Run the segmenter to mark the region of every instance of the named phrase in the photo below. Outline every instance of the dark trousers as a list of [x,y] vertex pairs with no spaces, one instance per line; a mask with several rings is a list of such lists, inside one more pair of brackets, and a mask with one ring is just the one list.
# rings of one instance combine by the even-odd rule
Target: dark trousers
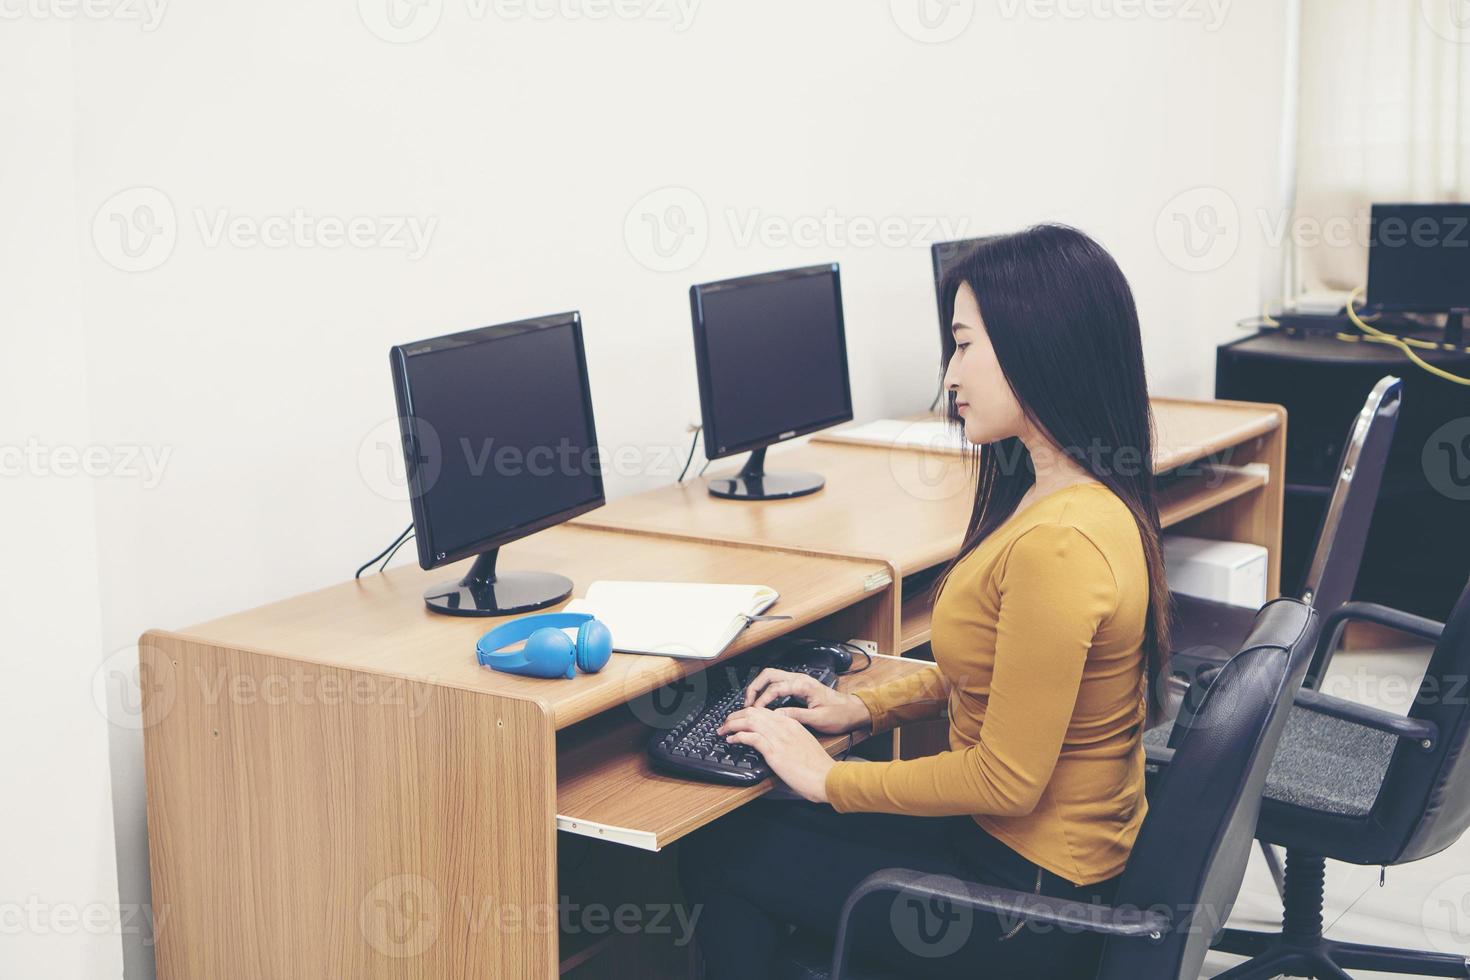
[[[1110,902],[1117,879],[1083,888],[1037,867],[985,832],[969,817],[936,818],[863,813],[839,814],[828,805],[783,800],[754,802],[697,832],[681,844],[680,871],[687,897],[699,911],[695,931],[709,980],[753,980],[770,976],[775,953],[789,926],[829,939],[835,935],[839,914],[849,892],[872,871],[895,867],[1034,893],[1067,899]],[[857,963],[870,963],[908,976],[986,978],[1017,977],[1083,980],[1093,975],[1099,948],[1095,937],[948,907],[890,894],[872,896],[855,910],[851,926]]]

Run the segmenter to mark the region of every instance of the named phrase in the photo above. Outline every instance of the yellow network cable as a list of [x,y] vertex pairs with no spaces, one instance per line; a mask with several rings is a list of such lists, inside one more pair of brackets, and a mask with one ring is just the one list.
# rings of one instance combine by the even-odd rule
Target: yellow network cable
[[1457,384],[1470,386],[1470,378],[1459,376],[1426,362],[1415,352],[1414,348],[1459,350],[1447,344],[1440,344],[1409,338],[1400,338],[1379,330],[1363,320],[1356,311],[1355,303],[1365,290],[1361,286],[1354,289],[1347,299],[1346,312],[1351,322],[1364,334],[1360,337],[1339,333],[1338,338],[1389,344],[1398,348],[1415,364],[1431,374]]

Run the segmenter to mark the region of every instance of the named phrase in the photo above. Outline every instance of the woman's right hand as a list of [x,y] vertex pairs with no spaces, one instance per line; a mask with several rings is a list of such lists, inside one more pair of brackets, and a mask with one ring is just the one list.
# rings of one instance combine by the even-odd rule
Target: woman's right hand
[[802,698],[807,706],[776,709],[778,713],[788,715],[815,732],[827,734],[839,734],[870,727],[872,722],[871,715],[865,703],[855,695],[840,692],[826,686],[807,674],[766,667],[745,689],[745,707],[764,707],[778,698],[790,695]]

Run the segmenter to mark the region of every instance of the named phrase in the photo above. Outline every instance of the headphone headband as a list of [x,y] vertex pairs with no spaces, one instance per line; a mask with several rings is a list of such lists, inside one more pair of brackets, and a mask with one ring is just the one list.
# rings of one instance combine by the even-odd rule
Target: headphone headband
[[523,617],[496,627],[480,638],[476,645],[477,657],[481,665],[490,666],[489,657],[497,651],[515,643],[526,640],[539,629],[548,628],[559,629],[580,626],[595,619],[592,615],[584,613],[563,613],[541,614]]

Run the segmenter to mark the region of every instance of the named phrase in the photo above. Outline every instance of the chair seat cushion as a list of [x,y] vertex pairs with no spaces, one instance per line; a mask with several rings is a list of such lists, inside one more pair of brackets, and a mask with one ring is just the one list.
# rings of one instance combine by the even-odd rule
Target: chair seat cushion
[[[1270,766],[1264,796],[1267,801],[1292,806],[1304,811],[1331,814],[1344,817],[1364,817],[1370,813],[1389,766],[1396,742],[1393,736],[1299,707],[1292,707],[1277,752]],[[1144,733],[1146,746],[1167,747],[1173,731],[1173,724],[1163,724]]]
[[1364,817],[1371,811],[1386,774],[1397,742],[1394,736],[1295,706],[1289,716],[1279,748],[1270,768],[1265,793],[1266,799],[1312,811],[1350,817]]

